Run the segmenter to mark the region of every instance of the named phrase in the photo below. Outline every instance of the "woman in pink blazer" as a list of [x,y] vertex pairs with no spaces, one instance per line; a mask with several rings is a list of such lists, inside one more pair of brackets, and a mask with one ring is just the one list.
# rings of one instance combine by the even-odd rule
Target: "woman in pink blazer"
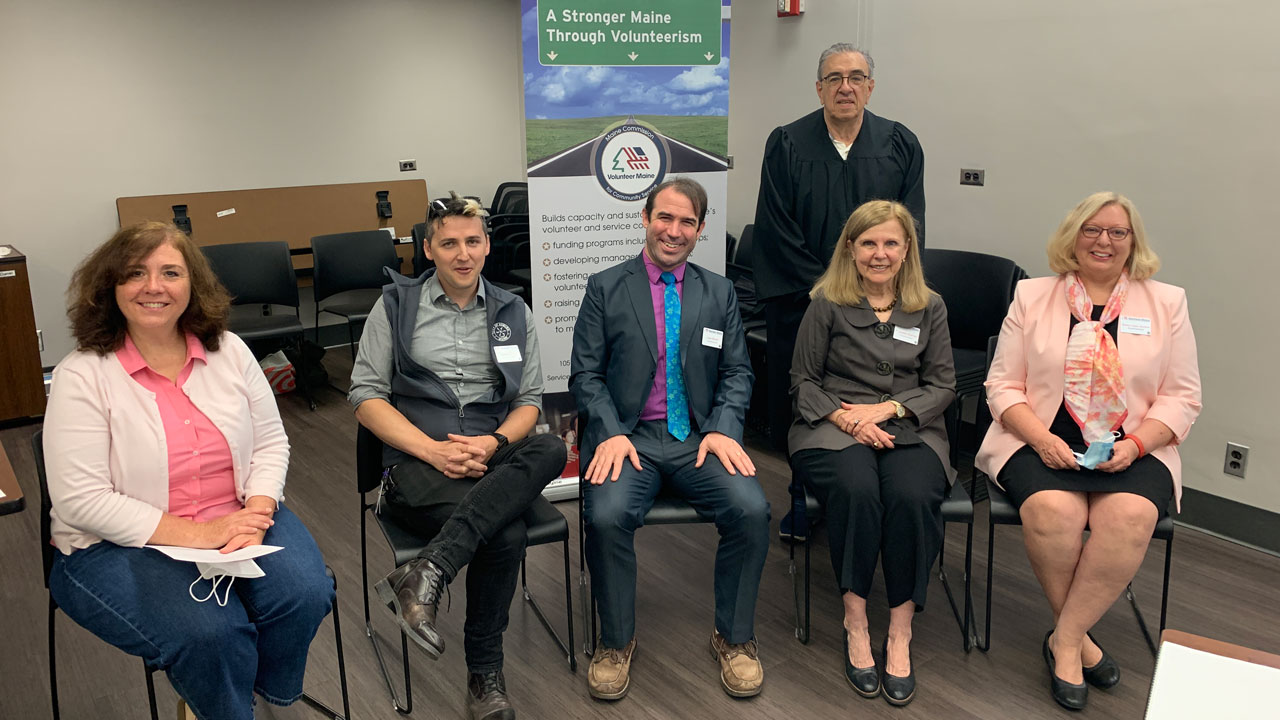
[[[1185,438],[1202,405],[1196,351],[1184,290],[1149,279],[1159,267],[1136,209],[1126,197],[1105,191],[1085,198],[1064,220],[1048,246],[1049,266],[1058,276],[1021,281],[1004,323],[985,387],[993,421],[976,459],[977,467],[993,478],[1019,507],[1029,559],[1057,620],[1042,645],[1055,702],[1078,710],[1086,705],[1088,685],[1107,689],[1119,682],[1119,668],[1088,632],[1138,571],[1157,521],[1180,496],[1181,467],[1176,445]],[[1088,543],[1081,537],[1086,526],[1091,530]]]

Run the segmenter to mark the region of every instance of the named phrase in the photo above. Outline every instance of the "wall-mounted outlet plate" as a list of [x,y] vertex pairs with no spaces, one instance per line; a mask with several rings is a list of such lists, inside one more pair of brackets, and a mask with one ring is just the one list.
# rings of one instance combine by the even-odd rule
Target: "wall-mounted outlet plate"
[[409,172],[416,171],[417,167],[415,159],[399,160],[400,172]]
[[1228,442],[1224,464],[1224,473],[1241,478],[1245,478],[1248,460],[1249,447],[1236,443]]
[[985,182],[985,170],[981,169],[961,169],[961,174],[960,185],[984,186]]

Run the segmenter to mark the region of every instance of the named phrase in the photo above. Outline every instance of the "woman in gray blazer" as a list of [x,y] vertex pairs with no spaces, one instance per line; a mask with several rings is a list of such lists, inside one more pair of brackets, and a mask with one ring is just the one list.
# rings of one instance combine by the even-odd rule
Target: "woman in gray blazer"
[[[943,526],[940,508],[948,483],[954,479],[942,413],[954,399],[954,365],[943,299],[925,287],[914,220],[903,204],[877,200],[862,204],[846,222],[829,267],[811,290],[812,302],[800,326],[791,372],[791,391],[795,419],[788,435],[792,469],[827,509],[833,569],[843,598],[846,638],[845,673],[856,692],[868,698],[882,693],[890,704],[905,705],[914,698],[915,684],[909,649],[913,613],[923,609],[929,574],[940,548]],[[883,673],[876,671],[865,605],[878,559],[882,558],[891,619],[884,644]]]

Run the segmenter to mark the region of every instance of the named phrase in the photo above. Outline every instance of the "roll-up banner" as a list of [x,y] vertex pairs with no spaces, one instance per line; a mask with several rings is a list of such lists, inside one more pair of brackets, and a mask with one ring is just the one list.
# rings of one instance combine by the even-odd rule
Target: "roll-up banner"
[[544,381],[544,409],[547,425],[538,430],[560,434],[571,452],[564,476],[543,493],[556,500],[577,495],[576,409],[568,388],[573,328],[588,276],[639,254],[645,238],[640,213],[649,190],[674,175],[692,177],[706,188],[709,199],[705,230],[690,260],[717,273],[724,273],[726,221],[730,0],[521,0],[533,311],[539,334]]

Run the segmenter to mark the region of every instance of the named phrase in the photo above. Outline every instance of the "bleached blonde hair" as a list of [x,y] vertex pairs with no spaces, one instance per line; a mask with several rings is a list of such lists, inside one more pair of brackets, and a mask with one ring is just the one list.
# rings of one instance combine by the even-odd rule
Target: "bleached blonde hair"
[[1142,219],[1132,201],[1117,192],[1104,191],[1092,194],[1081,201],[1064,219],[1048,243],[1047,252],[1050,269],[1058,274],[1078,271],[1079,266],[1075,253],[1076,238],[1084,224],[1104,208],[1110,205],[1118,205],[1127,213],[1132,231],[1132,248],[1125,265],[1131,280],[1138,281],[1152,277],[1160,269],[1160,260],[1149,244]]

